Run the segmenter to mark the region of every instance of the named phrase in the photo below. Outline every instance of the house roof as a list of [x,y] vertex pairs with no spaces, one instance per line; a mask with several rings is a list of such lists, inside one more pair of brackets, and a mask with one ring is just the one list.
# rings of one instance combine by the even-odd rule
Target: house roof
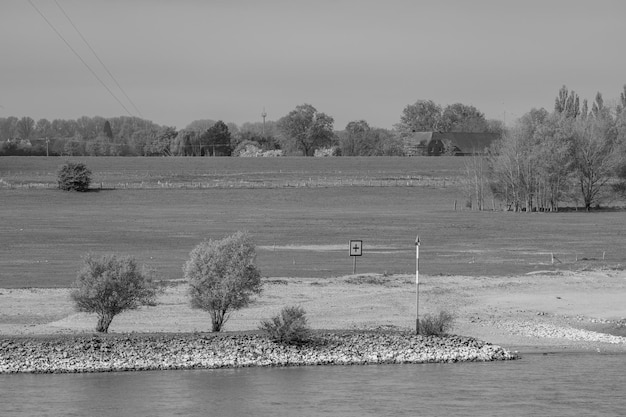
[[458,148],[463,153],[467,154],[484,152],[493,142],[499,138],[499,134],[495,133],[484,133],[462,132],[433,132],[433,139],[444,140],[448,140]]
[[424,144],[429,144],[433,141],[449,141],[458,149],[458,153],[463,154],[483,153],[493,142],[499,138],[499,134],[493,133],[454,132],[415,132],[404,139],[405,149],[409,155],[413,153]]

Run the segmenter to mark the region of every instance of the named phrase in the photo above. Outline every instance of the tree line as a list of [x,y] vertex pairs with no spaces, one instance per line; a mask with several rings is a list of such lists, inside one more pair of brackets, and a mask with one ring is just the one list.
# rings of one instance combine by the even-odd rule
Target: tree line
[[471,160],[467,168],[468,199],[473,199],[479,209],[483,207],[485,191],[489,188],[493,196],[503,202],[513,211],[555,211],[565,202],[583,206],[588,210],[618,196],[625,195],[626,185],[626,85],[617,103],[612,106],[605,104],[602,94],[598,92],[590,107],[586,99],[581,102],[577,94],[563,86],[558,93],[552,113],[542,109],[533,109],[521,117],[513,128],[507,130],[500,141],[494,143],[484,161]]
[[35,120],[27,116],[20,118],[12,116],[0,119],[0,155],[57,155],[80,156],[224,156],[239,155],[251,150],[257,153],[279,151],[287,155],[313,156],[317,153],[322,155],[367,156],[404,156],[403,140],[414,131],[456,131],[489,132],[504,130],[500,122],[489,120],[475,107],[458,103],[443,108],[430,100],[419,100],[414,104],[407,105],[402,114],[400,123],[392,129],[371,127],[366,120],[351,121],[340,131],[335,130],[334,118],[308,104],[300,105],[277,121],[257,122],[248,122],[241,125],[208,119],[194,121],[182,129],[158,125],[150,121],[134,117],[122,117],[108,118],[84,116],[76,120],[46,119]]

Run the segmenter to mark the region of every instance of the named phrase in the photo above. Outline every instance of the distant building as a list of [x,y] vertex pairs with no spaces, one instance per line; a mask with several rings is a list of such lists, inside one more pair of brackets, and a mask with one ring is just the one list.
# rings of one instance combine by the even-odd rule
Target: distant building
[[404,151],[407,156],[411,156],[426,155],[430,156],[449,155],[467,155],[484,154],[489,146],[501,136],[496,133],[445,132],[415,132],[404,139]]

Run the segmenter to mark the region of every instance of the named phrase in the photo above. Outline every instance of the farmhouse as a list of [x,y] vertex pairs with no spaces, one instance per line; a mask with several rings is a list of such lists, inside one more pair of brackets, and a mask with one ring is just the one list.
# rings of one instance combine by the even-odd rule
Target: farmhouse
[[451,155],[468,155],[483,154],[492,143],[499,138],[499,134],[492,133],[452,132],[413,132],[412,134],[404,138],[404,151],[407,156],[430,155],[428,156]]

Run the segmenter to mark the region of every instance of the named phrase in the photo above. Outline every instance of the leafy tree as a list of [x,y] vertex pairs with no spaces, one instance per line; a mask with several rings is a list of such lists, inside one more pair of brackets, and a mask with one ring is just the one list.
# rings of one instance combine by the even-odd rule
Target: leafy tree
[[205,132],[199,138],[201,145],[200,155],[223,156],[230,156],[232,152],[231,141],[231,135],[228,126],[220,120],[213,125]]
[[440,130],[454,132],[477,132],[477,133],[489,131],[489,125],[483,113],[473,106],[460,103],[457,103],[447,106],[443,111],[439,125]]
[[168,156],[172,155],[171,146],[177,135],[177,133],[174,127],[163,127],[153,134],[145,145],[144,154],[148,156]]
[[198,139],[198,135],[195,131],[191,131],[183,129],[178,132],[176,136],[173,140],[171,144],[171,151],[172,155],[179,156],[192,156],[199,155],[201,148]]
[[254,264],[256,255],[255,247],[247,233],[238,232],[219,240],[208,240],[197,245],[190,253],[189,259],[183,266],[184,277],[189,281],[189,291],[192,308],[202,309],[209,312],[212,322],[212,331],[216,332],[220,331],[232,312],[247,306],[251,301],[252,295],[261,293],[262,285],[260,273]]
[[107,120],[106,120],[103,127],[103,132],[107,138],[108,137],[109,139],[113,139],[113,134],[110,122]]
[[105,255],[98,259],[90,254],[85,257],[83,265],[74,284],[74,288],[70,294],[78,311],[98,314],[98,322],[95,331],[106,333],[114,317],[124,311],[135,309],[142,305],[154,305],[156,296],[158,291],[150,279],[139,269],[135,260],[131,257],[118,257],[114,255]]
[[91,171],[82,163],[68,162],[62,166],[58,173],[57,178],[59,189],[67,191],[78,191],[83,192],[88,191],[91,180]]
[[573,91],[569,91],[567,87],[564,84],[559,91],[557,96],[555,100],[555,104],[554,109],[556,113],[562,114],[566,117],[571,118],[576,118],[581,114],[580,109],[579,96]]
[[366,155],[370,154],[371,143],[369,143],[369,134],[371,130],[369,124],[364,120],[350,121],[346,126],[345,131],[339,138],[339,143],[341,150],[341,154],[344,156],[351,156]]
[[184,129],[188,131],[193,131],[201,134],[207,130],[211,127],[216,123],[216,121],[209,119],[202,119],[198,120],[195,120],[188,124]]
[[417,102],[406,106],[403,111],[400,119],[400,123],[396,126],[401,133],[405,133],[428,131],[438,131],[441,129],[440,122],[441,124],[442,108],[440,106],[431,100],[418,100]]
[[333,127],[334,119],[326,114],[317,111],[316,108],[309,104],[304,104],[298,106],[288,114],[278,121],[278,128],[282,133],[287,144],[296,149],[300,150],[304,156],[313,156],[316,149],[330,146],[334,137]]

